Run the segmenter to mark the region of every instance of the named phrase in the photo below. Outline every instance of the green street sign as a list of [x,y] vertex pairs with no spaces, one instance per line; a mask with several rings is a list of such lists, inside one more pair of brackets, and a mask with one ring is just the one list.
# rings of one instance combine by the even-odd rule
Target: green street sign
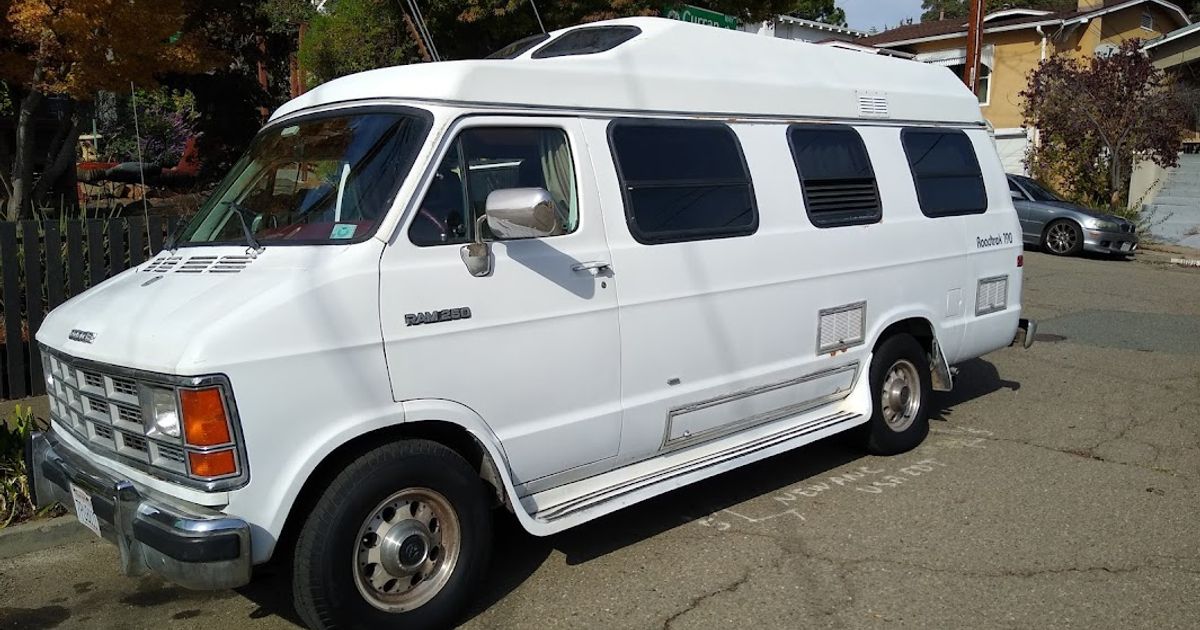
[[739,25],[736,17],[689,5],[681,5],[670,9],[666,13],[666,18],[729,29],[737,30]]

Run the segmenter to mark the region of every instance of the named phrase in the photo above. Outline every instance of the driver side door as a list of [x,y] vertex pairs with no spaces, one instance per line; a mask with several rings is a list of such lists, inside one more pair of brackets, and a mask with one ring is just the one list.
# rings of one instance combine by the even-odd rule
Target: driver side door
[[[577,119],[479,116],[460,119],[450,130],[422,190],[381,259],[380,306],[385,352],[395,400],[441,398],[465,405],[481,416],[502,443],[515,482],[519,485],[570,469],[615,457],[620,443],[621,419],[617,306],[613,280],[604,270],[611,261],[591,165]],[[498,240],[478,221],[489,193],[497,189],[545,188],[554,200],[564,228],[550,237]],[[463,245],[473,240],[479,228],[495,259],[492,274],[478,278],[469,273],[459,253]]]

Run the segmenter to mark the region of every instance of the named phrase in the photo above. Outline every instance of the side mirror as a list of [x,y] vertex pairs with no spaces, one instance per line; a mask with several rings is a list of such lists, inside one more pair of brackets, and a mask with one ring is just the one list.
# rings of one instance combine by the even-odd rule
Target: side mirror
[[1010,195],[1013,200],[1018,201],[1024,201],[1025,199],[1024,195],[1018,191],[1014,191],[1010,190]]
[[542,188],[514,188],[491,191],[485,202],[485,215],[488,226],[494,236],[500,239],[514,239],[543,237],[563,233],[562,224],[554,202],[548,191]]

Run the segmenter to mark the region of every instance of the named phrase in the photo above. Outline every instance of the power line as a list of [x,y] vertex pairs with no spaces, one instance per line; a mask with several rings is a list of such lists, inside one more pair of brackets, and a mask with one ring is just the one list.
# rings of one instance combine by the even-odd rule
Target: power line
[[540,28],[543,34],[546,34],[547,32],[537,7],[535,0],[529,0]]
[[442,61],[441,57],[435,46],[433,39],[417,3],[416,0],[406,0],[413,17],[420,36],[424,40],[432,61]]

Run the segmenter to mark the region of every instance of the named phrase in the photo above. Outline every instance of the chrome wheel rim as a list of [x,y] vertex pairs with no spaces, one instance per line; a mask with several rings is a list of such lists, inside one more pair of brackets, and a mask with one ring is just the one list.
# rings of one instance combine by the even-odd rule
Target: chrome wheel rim
[[920,408],[921,402],[920,378],[916,367],[909,361],[902,359],[895,362],[888,370],[883,381],[880,398],[882,415],[888,427],[896,432],[901,432],[912,425]]
[[1061,254],[1069,252],[1075,245],[1078,237],[1075,231],[1068,225],[1064,223],[1060,223],[1051,227],[1047,235],[1047,243],[1049,248],[1055,253]]
[[444,495],[427,488],[406,488],[390,496],[375,507],[361,525],[356,538],[353,558],[355,582],[360,594],[375,607],[388,612],[400,612],[412,610],[425,604],[440,592],[454,571],[461,551],[461,529],[457,515]]

